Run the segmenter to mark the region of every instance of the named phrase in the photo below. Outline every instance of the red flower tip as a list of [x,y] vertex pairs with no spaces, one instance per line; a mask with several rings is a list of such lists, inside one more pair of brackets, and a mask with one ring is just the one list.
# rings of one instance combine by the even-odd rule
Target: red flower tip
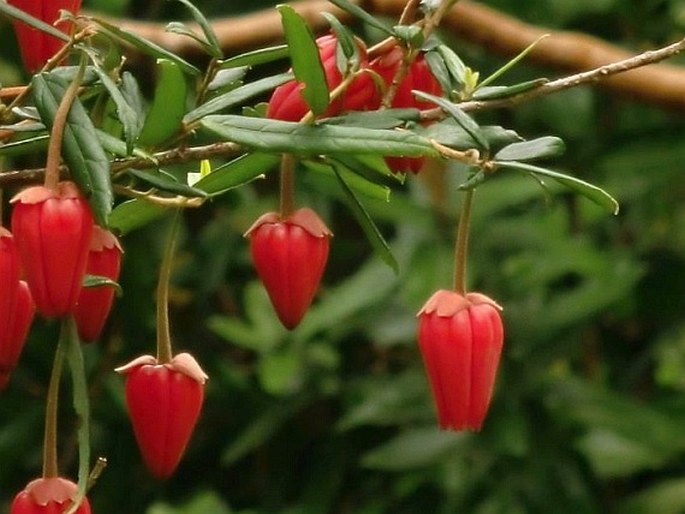
[[460,294],[453,291],[441,290],[433,294],[419,312],[418,341],[428,375],[438,413],[440,427],[444,429],[461,430],[480,430],[490,403],[503,344],[503,329],[500,313],[501,307],[488,297],[479,293]]
[[172,475],[178,465],[192,434],[200,413],[204,397],[204,386],[207,376],[193,357],[185,352],[175,356],[169,363],[159,364],[156,358],[149,355],[141,356],[114,371],[126,375],[126,400],[134,432],[145,463],[152,475],[160,479],[165,479]]
[[280,320],[287,329],[293,329],[299,324],[309,307],[317,290],[327,262],[331,232],[313,210],[304,207],[283,220],[275,213],[269,213],[259,218],[245,234],[250,239],[253,262]]
[[[64,512],[69,505],[77,495],[78,489],[76,484],[66,479],[58,477],[51,478],[40,478],[31,482],[15,497],[10,510],[10,514],[50,514],[60,512]],[[81,514],[91,514],[91,509],[88,500],[84,498],[76,513]]]

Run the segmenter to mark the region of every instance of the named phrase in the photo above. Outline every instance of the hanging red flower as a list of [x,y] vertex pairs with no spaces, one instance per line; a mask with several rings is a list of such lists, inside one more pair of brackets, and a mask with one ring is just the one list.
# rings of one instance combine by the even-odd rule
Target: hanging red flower
[[[115,289],[108,285],[94,287],[82,288],[78,300],[74,315],[80,338],[87,343],[99,339],[113,302]],[[86,268],[86,274],[104,277],[116,282],[119,276],[121,260],[123,251],[116,237],[109,231],[95,225],[93,229]]]
[[500,313],[501,308],[493,300],[479,293],[470,293],[463,295],[453,291],[438,290],[425,304],[419,312],[418,341],[432,389],[441,428],[456,430],[480,430],[490,403],[503,344],[503,328]]
[[172,358],[171,362],[164,364],[158,363],[157,359],[149,355],[141,356],[114,371],[126,375],[126,401],[134,432],[145,463],[152,475],[159,479],[165,479],[172,475],[179,463],[192,434],[200,413],[204,397],[204,385],[208,377],[189,353],[181,353]]
[[267,291],[278,316],[286,328],[293,329],[300,323],[310,305],[317,290],[327,262],[331,232],[314,211],[308,208],[303,208],[296,211],[285,219],[281,219],[277,213],[268,213],[260,217],[245,234],[251,240],[251,251],[254,265]]
[[55,190],[40,186],[31,187],[17,194],[11,201],[14,205],[12,213],[12,230],[29,286],[38,310],[44,317],[58,317],[68,315],[74,311],[84,276],[93,225],[93,217],[88,203],[73,182],[64,181],[59,183]]
[[[14,499],[10,509],[10,514],[55,514],[66,512],[76,495],[78,489],[76,484],[64,478],[56,477],[52,478],[39,478],[29,483]],[[85,497],[74,514],[91,514],[91,508],[87,498]]]

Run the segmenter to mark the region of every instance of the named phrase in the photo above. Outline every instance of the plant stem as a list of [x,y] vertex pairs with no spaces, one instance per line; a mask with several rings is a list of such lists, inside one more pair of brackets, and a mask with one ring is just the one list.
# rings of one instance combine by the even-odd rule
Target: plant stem
[[294,174],[295,160],[292,154],[283,154],[281,159],[280,176],[280,216],[282,220],[286,218],[294,211],[294,197],[295,193],[294,178]]
[[43,470],[42,474],[43,478],[53,478],[58,476],[57,441],[57,422],[59,391],[60,381],[64,358],[64,341],[68,334],[68,328],[63,321],[61,328],[60,335],[56,350],[50,379],[46,404],[45,429],[44,436],[43,459]]
[[52,190],[56,189],[59,179],[60,173],[59,168],[61,157],[62,142],[65,128],[68,116],[71,106],[78,94],[80,85],[84,75],[86,61],[82,58],[77,75],[68,87],[56,111],[50,136],[44,181],[45,187]]
[[466,293],[466,265],[468,250],[468,246],[470,222],[473,198],[475,192],[474,188],[466,191],[462,206],[458,225],[455,249],[454,278],[454,290],[463,295]]
[[169,231],[168,237],[160,269],[158,286],[157,291],[157,314],[156,318],[157,324],[157,360],[159,364],[169,363],[173,357],[170,332],[168,309],[169,287],[175,244],[180,223],[180,209],[176,209]]

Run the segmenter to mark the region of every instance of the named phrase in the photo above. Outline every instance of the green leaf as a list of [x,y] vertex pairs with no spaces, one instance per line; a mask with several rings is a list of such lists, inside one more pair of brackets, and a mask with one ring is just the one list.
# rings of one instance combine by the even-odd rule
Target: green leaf
[[195,187],[200,189],[212,195],[217,195],[244,184],[260,177],[275,167],[280,162],[280,157],[274,154],[252,153],[237,158],[214,170],[196,183]]
[[188,124],[199,120],[211,114],[240,105],[247,100],[255,96],[260,95],[292,79],[293,75],[290,73],[284,73],[278,75],[267,77],[245,85],[223,94],[215,97],[186,114],[183,121]]
[[172,61],[160,58],[157,62],[159,74],[159,79],[156,86],[153,102],[139,137],[140,144],[144,146],[152,146],[162,143],[178,132],[184,116],[187,91],[187,84],[180,68]]
[[324,119],[320,121],[320,124],[335,125],[345,125],[376,129],[389,129],[402,126],[408,122],[420,122],[420,110],[413,108],[400,108],[398,109],[385,109],[377,111],[353,111],[343,115]]
[[145,182],[162,191],[189,197],[207,197],[207,192],[180,182],[176,178],[169,174],[161,171],[156,173],[144,170],[139,170],[130,168],[125,171],[131,175]]
[[[75,98],[68,115],[62,142],[62,154],[73,178],[89,201],[96,220],[101,226],[107,226],[108,217],[111,211],[113,200],[112,187],[110,177],[110,163],[97,136],[96,130],[79,99]],[[42,120],[47,126],[51,127],[60,102],[69,84],[62,79],[49,73],[41,73],[34,76],[32,82],[34,93],[34,99]]]
[[105,287],[113,287],[116,291],[117,295],[121,296],[124,293],[119,283],[107,277],[104,276],[85,274],[82,283],[82,288]]
[[90,416],[89,393],[81,344],[79,340],[77,328],[73,317],[68,317],[62,321],[62,334],[59,338],[64,341],[66,359],[71,373],[73,405],[78,419],[77,427],[78,452],[79,456],[78,479],[78,495],[75,504],[85,497],[88,479],[90,472]]
[[[96,129],[97,136],[104,150],[118,157],[127,157],[132,154],[128,150],[125,142],[99,129]],[[140,148],[134,146],[132,153],[133,156],[140,157],[148,160],[153,163],[157,162],[154,156]]]
[[296,401],[282,401],[275,403],[272,407],[262,410],[261,414],[252,417],[252,422],[236,437],[232,440],[230,444],[222,453],[221,460],[223,464],[227,466],[235,462],[266,442],[302,407],[303,401],[301,399]]
[[436,426],[427,428],[415,428],[402,433],[385,443],[367,452],[362,458],[362,466],[372,469],[390,471],[402,471],[426,467],[446,460],[457,451],[465,447],[469,438],[468,434],[440,431]]
[[685,478],[679,477],[660,480],[654,484],[644,488],[628,497],[618,509],[616,513],[621,514],[680,514],[685,511]]
[[549,34],[543,34],[516,56],[481,82],[478,86],[478,88],[484,87],[496,80],[512,68],[527,55],[528,55],[539,42],[549,36]]
[[301,94],[312,112],[316,115],[322,114],[327,108],[329,104],[329,92],[326,77],[319,54],[319,50],[311,30],[304,19],[295,10],[291,5],[283,4],[277,7],[280,13],[286,42],[288,46],[293,70],[296,80],[305,85]]
[[[375,183],[346,167],[339,167],[338,171],[351,189],[356,192],[368,198],[388,202],[391,192],[389,187]],[[311,161],[303,161],[303,164],[312,170],[318,173],[331,178],[337,180],[336,174],[330,165],[319,162]]]
[[558,156],[564,153],[565,149],[565,145],[562,139],[552,136],[547,136],[523,142],[516,142],[504,147],[495,154],[494,160],[507,161],[526,161]]
[[397,25],[393,27],[393,35],[399,40],[405,42],[406,45],[411,48],[420,48],[423,44],[425,40],[422,28],[417,25]]
[[[418,134],[426,138],[434,140],[441,144],[460,150],[472,149],[477,147],[477,142],[458,124],[453,119],[449,118],[442,121],[423,128],[419,127],[415,129]],[[501,148],[512,143],[524,141],[516,132],[504,128],[500,126],[482,126],[480,129],[481,134],[488,142],[491,149]]]
[[95,17],[91,17],[92,21],[100,26],[99,31],[113,38],[132,45],[143,53],[159,59],[164,59],[172,61],[177,65],[186,73],[193,75],[199,75],[200,71],[195,67],[175,54],[144,38],[130,32],[124,30],[102,19]]
[[216,51],[206,42],[207,41],[182,22],[173,21],[168,23],[165,29],[166,32],[191,38],[209,55],[214,58],[219,58],[221,54],[216,55]]
[[449,98],[451,94],[458,86],[453,83],[452,77],[442,56],[438,51],[431,50],[424,54],[426,63],[427,63],[433,76],[437,79],[440,84],[442,90]]
[[121,203],[115,207],[110,216],[109,224],[110,228],[122,236],[160,217],[166,213],[169,209],[142,199],[134,199]]
[[441,56],[450,76],[458,87],[463,88],[466,84],[467,67],[459,57],[452,49],[442,43],[436,49],[437,53]]
[[219,62],[219,67],[223,69],[228,68],[247,66],[254,66],[289,57],[289,50],[287,45],[279,45],[255,50],[238,55]]
[[50,136],[44,133],[43,135],[32,137],[6,144],[0,145],[0,157],[24,155],[31,153],[35,153],[43,151],[47,149]]
[[242,84],[242,80],[249,69],[248,65],[247,66],[238,67],[218,70],[214,77],[208,85],[207,90],[213,92],[228,87],[234,89]]
[[473,139],[481,150],[489,150],[489,143],[482,133],[480,126],[467,114],[455,104],[443,98],[420,91],[413,91],[415,96],[435,103],[439,106],[457,122]]
[[397,274],[399,274],[399,265],[386,241],[367,211],[343,177],[341,168],[346,169],[340,164],[332,162],[332,167],[343,191],[348,199],[348,203],[355,218],[362,228],[377,255]]
[[472,99],[477,100],[486,100],[510,97],[539,87],[547,83],[549,79],[543,78],[539,78],[508,86],[496,86],[479,88],[471,96]]
[[205,37],[206,42],[212,56],[218,58],[222,57],[222,49],[217,37],[211,25],[204,15],[193,3],[188,0],[176,0],[178,1],[188,8],[192,16],[201,28]]
[[143,126],[143,121],[139,115],[142,111],[136,111],[128,102],[126,98],[108,74],[102,69],[96,66],[95,70],[101,82],[109,94],[116,107],[117,116],[123,127],[125,138],[127,155],[130,155],[133,150],[133,146],[141,131]]
[[619,204],[611,195],[602,189],[594,185],[577,178],[533,165],[515,161],[491,161],[495,166],[507,169],[512,169],[520,171],[530,172],[534,174],[551,178],[557,182],[582,195],[597,204],[606,209],[613,214],[617,214],[619,210]]
[[395,156],[407,156],[411,157],[424,155],[437,157],[438,153],[433,147],[430,141],[409,131],[395,130],[378,130],[344,126],[334,126],[322,124],[312,125],[232,115],[215,115],[203,118],[202,125],[224,139],[248,146],[258,150],[269,152],[285,152],[299,154],[333,154],[346,153],[377,154]]
[[347,0],[330,0],[332,4],[350,13],[355,17],[390,36],[394,36],[393,30],[388,26],[366,11],[357,5],[352,3]]
[[[331,13],[323,12],[321,14],[328,22],[337,38],[339,48],[341,49],[344,57],[346,61],[354,60],[358,65],[359,61],[359,50],[354,39],[354,34]],[[346,66],[341,67],[339,62],[338,67],[343,75],[346,73]]]
[[[0,1],[0,13],[3,13],[9,17],[23,22],[41,31],[49,34],[65,42],[69,42],[70,40],[69,36],[63,32],[50,25],[7,3],[3,1]],[[6,34],[4,37],[8,37]]]

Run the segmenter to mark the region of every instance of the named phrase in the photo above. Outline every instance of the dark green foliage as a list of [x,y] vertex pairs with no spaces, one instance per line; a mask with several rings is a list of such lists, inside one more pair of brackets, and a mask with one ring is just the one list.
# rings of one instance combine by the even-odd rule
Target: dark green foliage
[[[260,169],[248,169],[238,160],[193,186],[211,194],[229,191],[185,212],[171,291],[171,327],[176,349],[192,351],[210,376],[204,413],[176,476],[157,484],[144,470],[125,410],[122,379],[112,369],[140,354],[153,352],[156,278],[170,211],[136,200],[115,207],[111,223],[124,234],[123,290],[102,341],[84,348],[92,410],[92,456],[106,456],[109,464],[89,495],[95,514],[172,514],[675,514],[685,511],[685,324],[683,313],[685,290],[685,123],[680,115],[614,98],[597,89],[572,90],[508,110],[473,115],[481,132],[448,135],[484,141],[503,162],[493,178],[480,185],[475,196],[468,277],[471,289],[484,292],[504,306],[505,350],[493,404],[481,434],[439,433],[415,338],[415,313],[435,289],[450,286],[456,219],[468,170],[438,161],[427,171],[396,184],[381,174],[357,187],[346,175],[348,165],[309,162],[297,169],[298,205],[312,205],[335,233],[322,290],[302,324],[292,333],[282,329],[252,268],[243,233],[258,216],[277,207],[276,161],[265,153],[244,158]],[[44,398],[58,325],[38,322],[8,389],[0,394],[0,511],[5,511],[13,495],[40,472]],[[497,0],[489,3],[541,25],[579,29],[596,15],[611,21],[613,42],[637,49],[667,40],[677,20],[646,9],[651,3],[614,1],[590,2]],[[559,139],[537,139],[547,133],[562,137],[567,152],[542,164],[599,185],[621,202],[618,217],[549,179],[542,189],[522,161],[560,152]],[[65,378],[62,406],[61,470],[75,478],[78,471],[69,381]],[[184,111],[188,123],[239,104],[264,91],[242,86]],[[494,57],[457,43],[454,48],[466,65],[486,76],[501,65]],[[5,168],[41,166],[25,154],[45,147],[44,138],[24,142],[29,152],[0,147]],[[398,276],[377,257],[363,233],[376,228],[400,267]],[[0,47],[0,81],[5,85],[20,75],[14,46]],[[140,14],[144,3],[97,1],[86,6],[120,15]],[[499,85],[522,83],[557,71],[529,69],[524,60]],[[257,3],[205,0],[195,5],[214,16]],[[187,8],[177,2],[150,3],[150,15],[189,16]],[[192,81],[198,64],[174,61]],[[359,225],[359,205],[375,222],[374,227]],[[133,172],[132,181],[173,180],[166,176],[140,176]],[[196,165],[165,170],[182,178]],[[512,127],[530,142],[524,143],[500,126]],[[682,10],[681,2],[665,1],[663,9]],[[214,131],[232,117],[216,115]],[[10,34],[10,25],[0,18],[0,31]],[[399,115],[377,130],[390,130]],[[152,83],[140,85],[143,91],[155,91]],[[150,55],[170,57],[151,47]],[[269,58],[284,57],[280,48]]]

